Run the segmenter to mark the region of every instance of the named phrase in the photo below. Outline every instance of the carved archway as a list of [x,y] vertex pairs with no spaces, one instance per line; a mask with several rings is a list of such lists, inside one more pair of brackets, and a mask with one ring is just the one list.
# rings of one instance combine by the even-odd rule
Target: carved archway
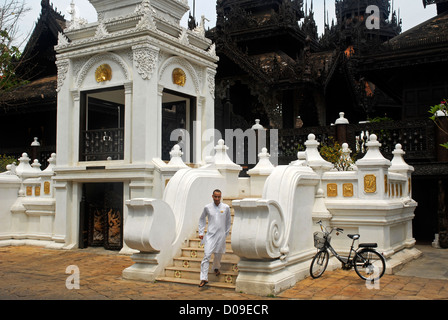
[[94,56],[87,61],[81,69],[77,77],[76,81],[76,85],[79,89],[81,87],[89,72],[96,64],[111,61],[115,63],[120,66],[124,75],[125,81],[131,81],[132,76],[128,64],[120,56],[114,53],[103,53]]

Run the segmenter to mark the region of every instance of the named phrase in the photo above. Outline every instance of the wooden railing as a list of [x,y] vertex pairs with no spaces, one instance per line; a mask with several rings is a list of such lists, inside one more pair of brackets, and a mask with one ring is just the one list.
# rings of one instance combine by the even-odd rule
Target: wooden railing
[[90,161],[113,160],[124,160],[124,129],[120,128],[116,128],[114,129],[107,129],[83,131],[80,154],[80,161]]
[[369,134],[376,134],[381,145],[381,153],[388,159],[392,159],[392,154],[396,144],[400,143],[406,153],[405,158],[410,161],[427,162],[436,160],[437,156],[436,127],[434,123],[429,119],[419,119],[421,120],[397,121],[387,121],[375,123],[347,124],[343,126],[346,138],[342,142],[338,134],[337,125],[324,127],[308,127],[297,129],[285,129],[279,130],[279,163],[284,164],[296,159],[296,155],[299,150],[304,150],[304,145],[310,132],[315,134],[317,140],[322,144],[326,144],[330,143],[329,138],[332,137],[341,144],[344,142],[348,143],[351,150],[358,153],[357,158],[362,158],[366,150],[366,145]]

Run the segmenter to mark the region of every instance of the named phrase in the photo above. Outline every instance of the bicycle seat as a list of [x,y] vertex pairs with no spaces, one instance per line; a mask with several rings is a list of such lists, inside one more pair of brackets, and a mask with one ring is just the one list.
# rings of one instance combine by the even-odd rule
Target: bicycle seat
[[368,248],[376,248],[378,246],[377,243],[361,243],[360,242],[359,247]]
[[360,235],[358,234],[347,234],[347,236],[351,239],[356,240],[360,238]]

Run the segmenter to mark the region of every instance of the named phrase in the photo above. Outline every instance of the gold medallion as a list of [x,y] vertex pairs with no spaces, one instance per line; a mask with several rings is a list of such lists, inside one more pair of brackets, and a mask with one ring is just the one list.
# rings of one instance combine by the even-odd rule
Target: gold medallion
[[172,75],[174,85],[175,84],[184,87],[186,83],[186,74],[182,69],[178,68],[174,69]]
[[109,64],[102,64],[96,69],[95,74],[96,81],[99,83],[107,81],[110,81],[112,78],[112,70]]

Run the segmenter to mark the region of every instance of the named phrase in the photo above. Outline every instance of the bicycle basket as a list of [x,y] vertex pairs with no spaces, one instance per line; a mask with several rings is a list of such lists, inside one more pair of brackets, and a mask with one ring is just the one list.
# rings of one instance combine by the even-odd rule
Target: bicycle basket
[[324,248],[326,240],[327,240],[329,244],[331,237],[328,237],[328,239],[326,239],[324,233],[320,232],[315,232],[314,235],[314,246],[318,249]]

